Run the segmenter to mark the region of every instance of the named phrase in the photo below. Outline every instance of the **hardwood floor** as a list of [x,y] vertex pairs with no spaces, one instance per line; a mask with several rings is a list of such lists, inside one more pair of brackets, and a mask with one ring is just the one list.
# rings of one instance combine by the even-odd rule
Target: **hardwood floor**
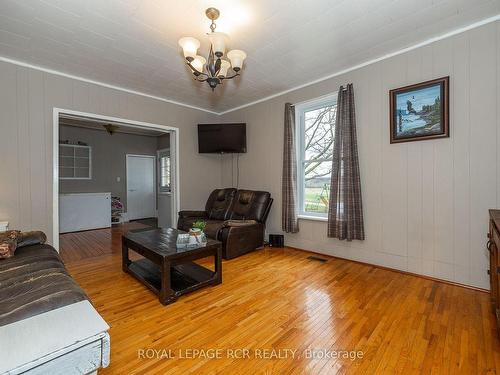
[[[396,373],[447,374],[471,374],[500,373],[500,346],[487,293],[464,288],[335,258],[323,263],[307,259],[310,253],[291,249],[264,249],[223,263],[223,283],[182,297],[172,305],[162,306],[155,295],[130,276],[121,271],[120,240],[122,228],[61,235],[61,254],[70,272],[90,296],[97,309],[111,327],[111,365],[99,374],[259,374],[391,374]],[[323,349],[333,356],[336,349],[339,358],[307,358],[307,349],[314,349],[318,357]],[[231,358],[231,350],[248,349],[248,358]],[[349,354],[339,351],[361,351],[362,358],[342,358]],[[194,358],[181,358],[189,355],[189,349],[206,350]],[[282,358],[266,358],[264,354],[280,354]],[[220,355],[220,359],[205,358],[209,353]],[[135,223],[127,227],[139,228],[141,224]],[[208,352],[209,349],[221,349],[218,353]],[[276,352],[264,352],[273,348]]]

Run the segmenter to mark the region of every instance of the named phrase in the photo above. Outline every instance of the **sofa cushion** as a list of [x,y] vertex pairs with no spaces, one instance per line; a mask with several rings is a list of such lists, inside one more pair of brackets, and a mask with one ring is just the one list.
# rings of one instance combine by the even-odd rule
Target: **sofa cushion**
[[229,210],[232,205],[233,201],[236,191],[236,189],[232,188],[227,188],[225,189],[217,189],[212,192],[207,200],[206,209],[205,209],[208,214],[208,218],[212,220],[226,220],[228,215]]
[[0,326],[14,322],[89,298],[67,272],[58,254],[52,246],[39,244],[30,246],[18,247],[14,257],[0,261]]
[[[219,230],[224,226],[224,220],[203,220],[207,223],[204,231],[207,236],[214,239],[217,239],[217,235]],[[178,226],[178,229],[188,232],[192,227],[193,223],[199,220],[199,218],[185,218],[182,223],[182,225]]]
[[233,205],[230,212],[229,218],[233,220],[255,220],[259,222],[263,222],[266,211],[269,204],[270,196],[270,192],[245,190],[238,190],[235,197]]

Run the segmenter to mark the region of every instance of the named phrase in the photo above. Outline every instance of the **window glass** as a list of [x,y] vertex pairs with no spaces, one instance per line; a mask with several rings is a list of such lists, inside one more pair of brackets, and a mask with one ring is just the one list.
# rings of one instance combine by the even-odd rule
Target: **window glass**
[[298,191],[299,215],[326,217],[328,212],[333,151],[335,129],[336,107],[336,97],[332,96],[296,106],[296,117],[298,133]]

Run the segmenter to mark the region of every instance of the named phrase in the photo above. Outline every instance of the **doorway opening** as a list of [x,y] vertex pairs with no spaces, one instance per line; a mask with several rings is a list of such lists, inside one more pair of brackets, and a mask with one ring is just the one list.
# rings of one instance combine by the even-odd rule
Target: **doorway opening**
[[134,221],[149,226],[169,227],[176,225],[180,199],[178,188],[179,175],[178,162],[178,129],[174,127],[55,108],[54,112],[53,187],[53,237],[54,247],[59,250],[59,234],[99,229]]

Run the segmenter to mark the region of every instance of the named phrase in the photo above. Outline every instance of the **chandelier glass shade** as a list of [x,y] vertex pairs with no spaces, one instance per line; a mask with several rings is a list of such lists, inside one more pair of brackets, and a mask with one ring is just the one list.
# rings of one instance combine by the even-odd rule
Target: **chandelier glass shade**
[[219,17],[220,13],[216,8],[208,8],[205,13],[212,22],[210,26],[211,32],[207,34],[210,44],[210,51],[207,59],[197,54],[200,47],[200,42],[196,38],[190,37],[184,37],[179,39],[178,43],[182,49],[187,65],[190,69],[196,81],[201,82],[207,82],[213,90],[225,80],[234,78],[240,75],[246,55],[245,51],[237,50],[232,50],[226,53],[226,47],[229,41],[228,35],[220,32],[215,32],[216,25],[215,20]]

